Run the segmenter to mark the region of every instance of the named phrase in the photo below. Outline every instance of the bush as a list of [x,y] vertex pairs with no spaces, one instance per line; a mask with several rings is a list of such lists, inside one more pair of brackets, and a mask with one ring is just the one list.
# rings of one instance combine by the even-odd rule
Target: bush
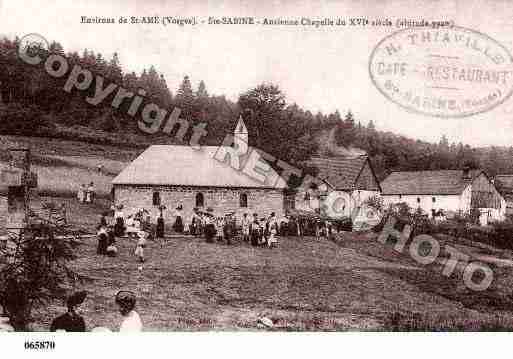
[[414,211],[405,203],[399,203],[394,205],[390,205],[384,213],[379,224],[376,225],[373,229],[374,232],[380,232],[383,230],[384,226],[390,218],[395,218],[396,222],[395,226],[398,230],[402,230],[405,225],[410,225],[412,229],[411,236],[416,236],[420,234],[429,234],[436,233],[435,229],[436,229],[435,225],[429,220],[428,216],[419,209]]
[[395,312],[387,316],[384,321],[384,329],[388,331],[427,331],[436,332],[440,331],[444,332],[451,331],[511,331],[513,328],[513,321],[509,315],[491,314],[481,314],[470,317],[465,316],[433,313],[415,313],[409,312],[405,313]]
[[333,227],[334,225],[335,230],[340,231],[348,231],[348,232],[352,231],[353,227],[352,219],[349,217],[342,217],[344,218],[337,219],[332,221]]

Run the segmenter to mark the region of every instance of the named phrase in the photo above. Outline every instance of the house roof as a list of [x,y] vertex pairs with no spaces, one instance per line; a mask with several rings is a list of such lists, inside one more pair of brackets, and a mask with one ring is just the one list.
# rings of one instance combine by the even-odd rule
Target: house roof
[[[221,148],[217,146],[201,146],[200,150],[189,146],[165,145],[152,145],[125,168],[111,183],[115,184],[164,185],[199,186],[218,187],[265,188],[275,188],[282,189],[286,187],[285,183],[271,167],[266,174],[266,182],[262,183],[261,181],[230,166],[229,162],[221,162],[215,158],[215,154]],[[249,155],[241,163],[242,169]]]
[[432,194],[443,195],[461,194],[466,187],[477,177],[484,171],[480,170],[471,170],[468,177],[465,179],[463,170],[437,170],[433,171],[414,171],[392,172],[381,184],[384,195]]
[[496,175],[495,180],[495,184],[498,190],[500,191],[513,192],[513,175]]
[[350,190],[354,187],[363,168],[368,160],[368,156],[358,156],[354,157],[313,157],[308,161],[308,165],[315,167],[319,170],[318,177],[336,189],[343,190]]

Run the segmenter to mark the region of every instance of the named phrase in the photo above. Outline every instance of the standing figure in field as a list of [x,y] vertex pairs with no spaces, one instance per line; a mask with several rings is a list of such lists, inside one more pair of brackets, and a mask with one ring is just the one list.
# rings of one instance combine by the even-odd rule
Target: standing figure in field
[[242,231],[242,237],[243,241],[247,242],[249,241],[250,233],[250,225],[251,223],[247,213],[244,213],[242,219],[241,223]]
[[138,232],[138,236],[136,246],[136,248],[134,252],[135,255],[141,263],[145,261],[144,253],[144,249],[146,245],[146,239],[147,235],[145,231],[144,233],[142,230]]
[[279,222],[279,228],[278,232],[279,236],[284,236],[288,235],[288,227],[289,221],[287,216],[285,216],[281,218]]
[[254,246],[258,246],[261,234],[260,222],[259,222],[257,213],[253,213],[253,220],[251,224],[250,225],[250,231],[251,245]]
[[258,244],[260,245],[264,245],[267,243],[267,239],[269,236],[269,226],[266,218],[261,218],[259,223],[260,227],[260,235]]
[[119,331],[122,332],[141,332],[143,328],[142,322],[139,315],[135,310],[136,302],[136,298],[134,293],[129,291],[121,291],[116,294],[115,301],[118,306],[119,306],[119,310],[123,318]]
[[107,230],[108,240],[108,245],[106,249],[106,253],[109,257],[113,257],[117,256],[117,252],[118,252],[117,248],[115,245],[115,236],[113,231],[112,228],[108,228]]
[[107,221],[107,214],[108,216],[107,212],[102,212],[101,216],[100,217],[100,226],[105,226],[106,228],[108,224]]
[[85,322],[83,317],[78,314],[76,310],[84,301],[88,293],[84,291],[81,291],[74,294],[67,299],[66,304],[68,309],[66,313],[54,319],[51,324],[50,329],[51,332],[61,331],[72,332],[86,332],[86,327]]
[[216,238],[218,242],[222,241],[223,239],[224,217],[216,217],[215,221],[216,233],[217,234]]
[[115,224],[114,227],[114,232],[115,236],[119,237],[123,237],[125,234],[126,226],[125,228],[124,214],[122,210],[124,206],[120,205],[116,208],[114,215]]
[[173,230],[177,233],[183,233],[184,226],[183,223],[182,210],[183,208],[181,204],[176,208],[175,213],[175,222],[173,226]]
[[199,212],[197,218],[196,217],[197,221],[196,231],[198,236],[202,236],[204,234],[205,222],[205,215],[203,212]]
[[194,235],[196,235],[197,229],[197,224],[198,226],[197,219],[197,208],[194,208],[190,220],[189,230],[189,234]]
[[93,181],[92,183],[91,181],[88,187],[87,186],[86,195],[86,202],[91,203],[93,203],[95,195],[95,189]]
[[214,239],[216,235],[216,228],[214,223],[215,221],[215,217],[210,213],[213,212],[212,208],[207,208],[207,212],[204,216],[204,231],[205,237],[207,242],[210,243],[214,242]]
[[269,232],[267,240],[268,247],[270,248],[273,246],[277,245],[278,241],[276,237],[276,236],[278,232],[278,224],[275,213],[273,212],[272,212],[269,219],[267,223],[268,231]]
[[108,240],[108,235],[107,231],[106,226],[100,226],[99,230],[97,234],[98,237],[97,254],[101,255],[105,255],[107,254]]
[[77,192],[77,198],[80,203],[83,203],[85,200],[85,185],[83,184],[81,184]]
[[234,213],[230,213],[225,216],[223,230],[223,234],[226,241],[227,246],[228,245],[232,244],[232,239],[235,235],[236,228],[235,223]]
[[163,239],[164,237],[164,231],[165,225],[162,210],[157,218],[156,229],[156,238],[159,239]]

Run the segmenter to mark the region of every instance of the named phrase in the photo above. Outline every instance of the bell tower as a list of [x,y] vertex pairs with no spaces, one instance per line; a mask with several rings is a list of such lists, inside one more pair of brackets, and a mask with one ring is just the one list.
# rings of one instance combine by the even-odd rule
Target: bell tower
[[237,147],[238,148],[243,149],[247,149],[249,145],[249,138],[248,131],[241,116],[240,116],[234,131],[234,143]]

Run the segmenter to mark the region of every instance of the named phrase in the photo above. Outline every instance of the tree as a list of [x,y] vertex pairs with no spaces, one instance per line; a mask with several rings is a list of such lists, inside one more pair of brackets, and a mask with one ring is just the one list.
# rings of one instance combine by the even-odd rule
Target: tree
[[282,116],[282,112],[285,107],[285,97],[278,86],[270,84],[262,84],[240,95],[238,103],[244,114],[244,118],[249,129],[254,135],[249,138],[254,139],[254,143],[258,148],[270,151],[272,148],[273,140],[279,140],[274,135]]
[[177,92],[175,100],[177,106],[181,109],[183,117],[188,120],[192,119],[194,107],[194,96],[192,88],[191,83],[188,76],[185,76]]
[[367,129],[371,130],[375,130],[375,126],[373,120],[371,120],[368,122]]
[[349,109],[345,117],[345,121],[349,128],[350,127],[354,127],[355,123],[355,121],[352,113]]
[[117,52],[114,52],[112,58],[109,62],[108,66],[107,67],[107,73],[106,75],[108,79],[117,84],[121,86],[123,78],[123,73],[121,67],[119,57]]
[[203,80],[201,80],[199,84],[198,89],[196,93],[196,97],[199,98],[208,98],[208,93],[206,89],[206,86]]
[[4,248],[0,249],[0,303],[10,320],[11,325],[18,331],[27,331],[31,318],[32,311],[36,305],[45,303],[53,299],[62,298],[65,294],[68,285],[73,284],[78,276],[68,267],[68,262],[74,258],[72,240],[62,236],[57,239],[57,234],[65,234],[63,230],[51,224],[44,224],[37,227],[33,227],[22,235],[11,234],[10,243]]

